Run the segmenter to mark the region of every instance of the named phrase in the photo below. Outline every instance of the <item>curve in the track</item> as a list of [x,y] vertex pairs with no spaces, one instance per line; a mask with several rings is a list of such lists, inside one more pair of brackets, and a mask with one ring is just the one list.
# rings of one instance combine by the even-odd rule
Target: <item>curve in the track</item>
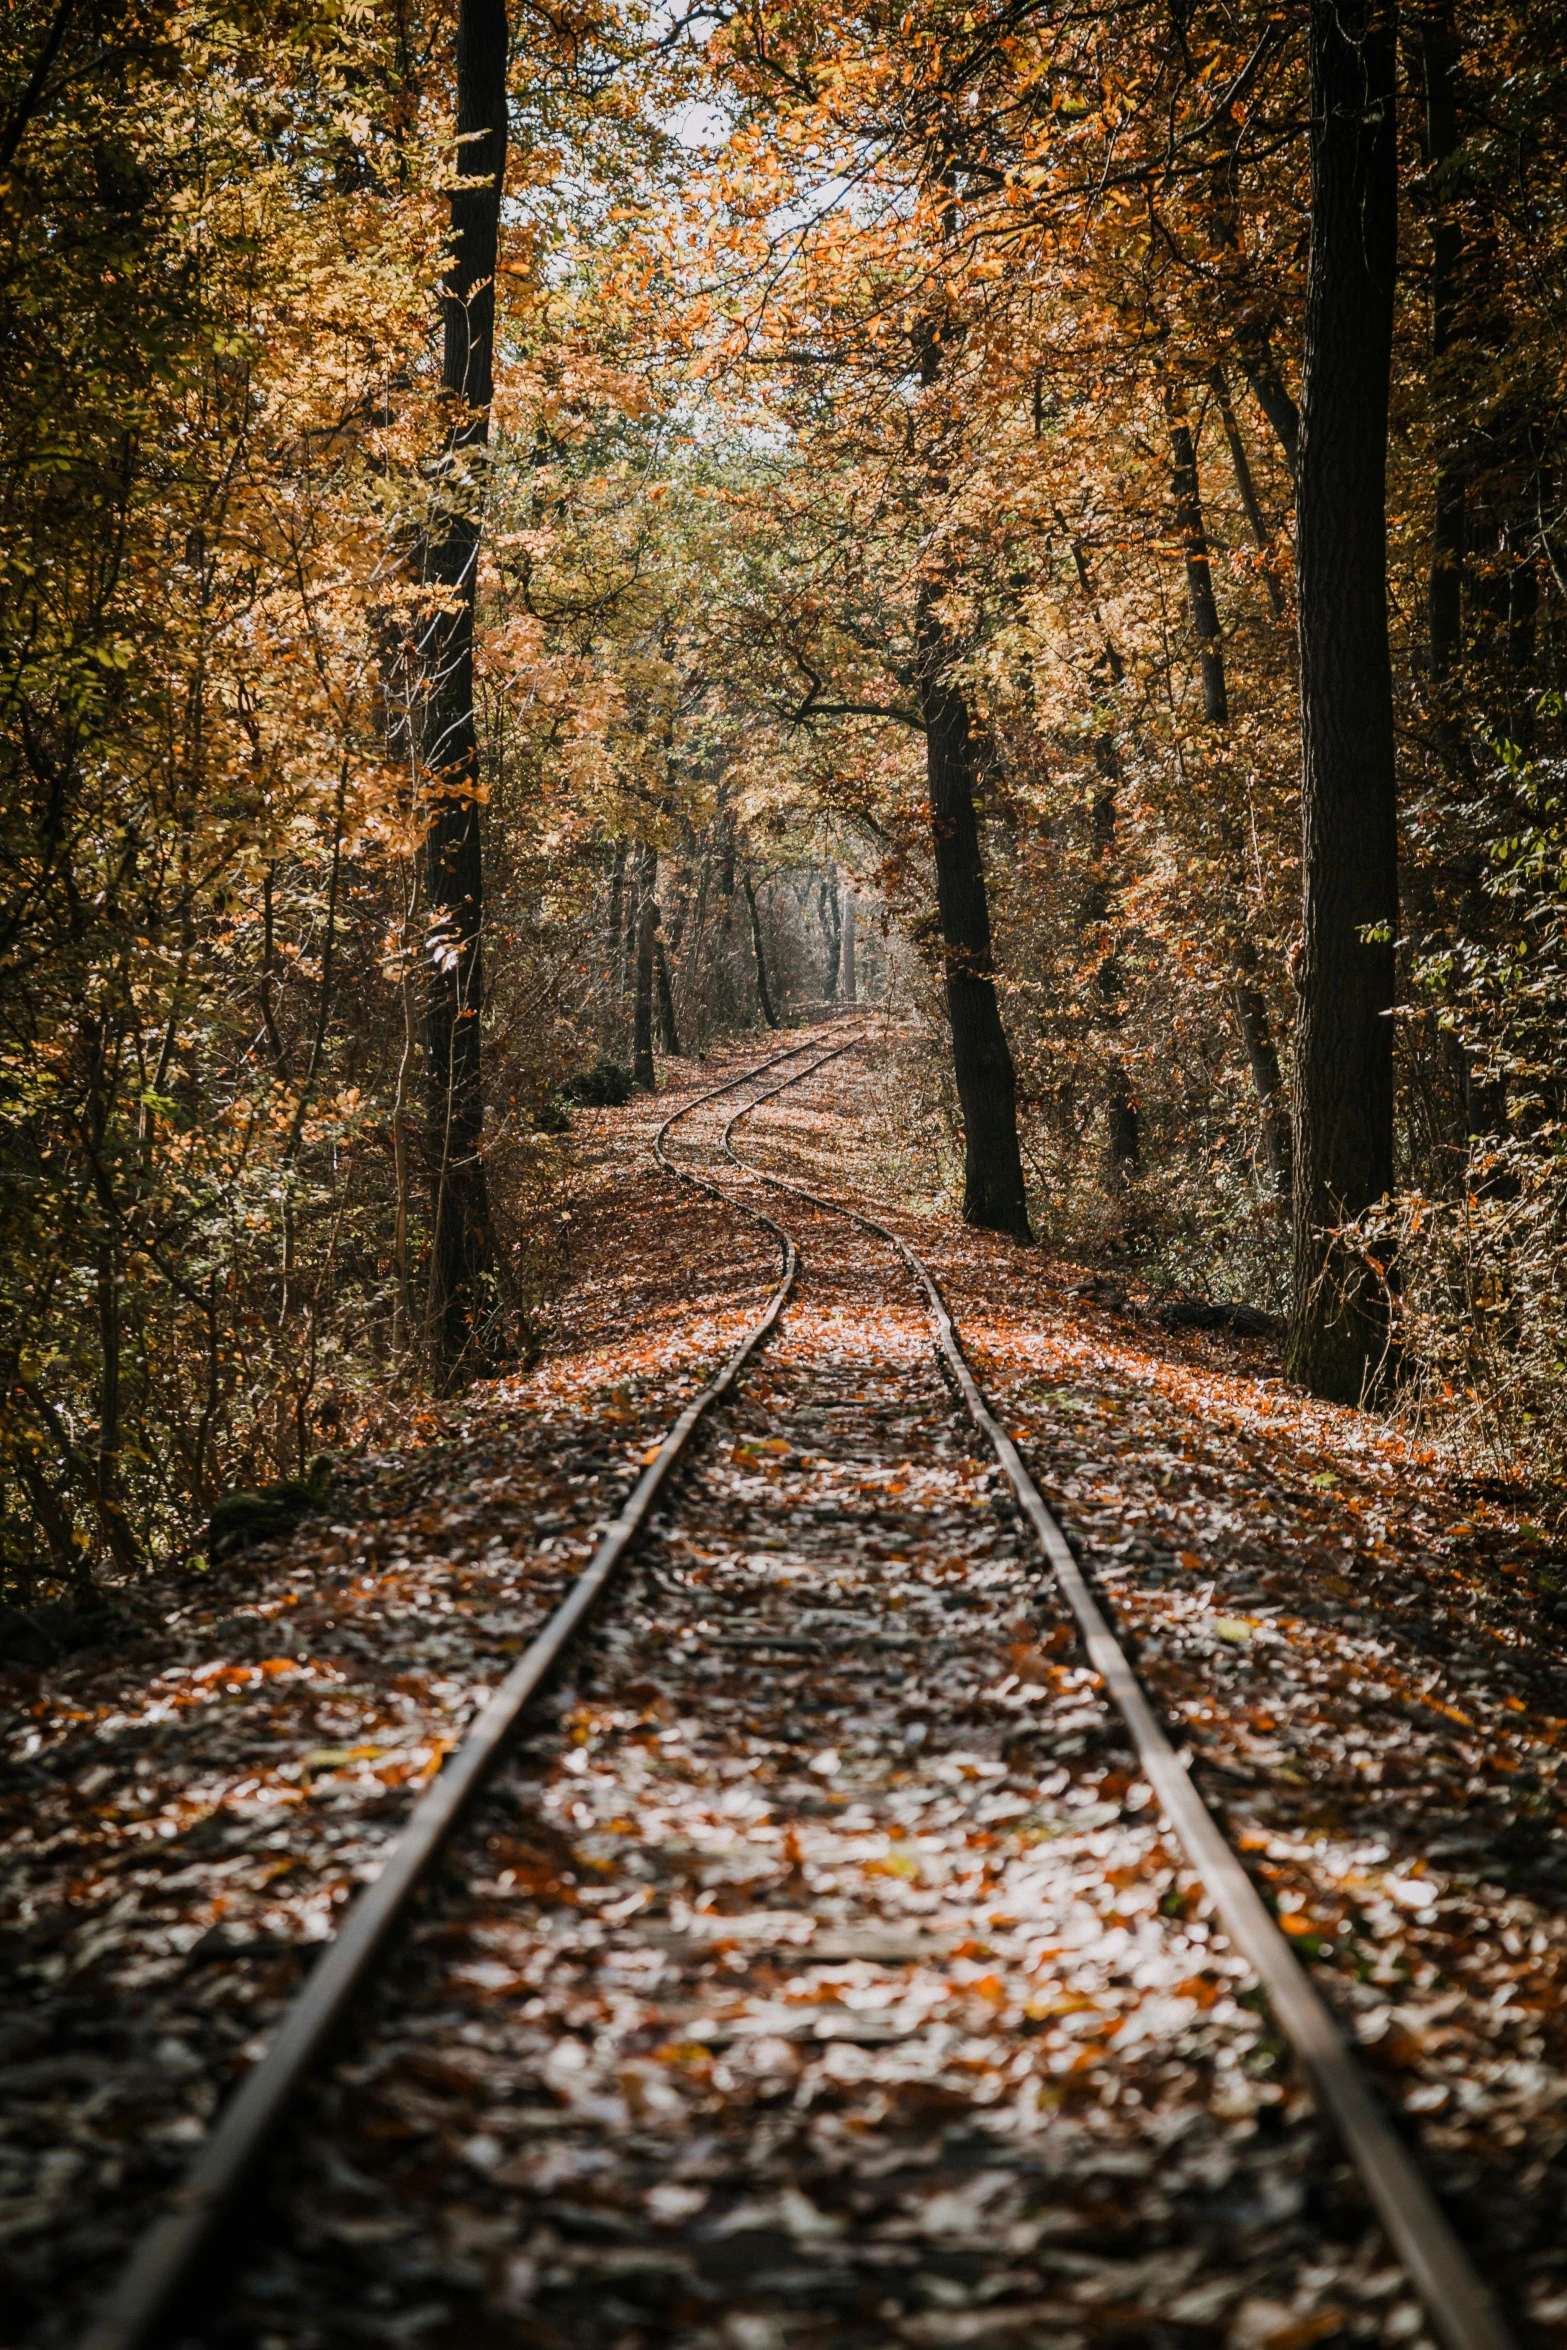
[[[174,2308],[220,2222],[306,2083],[429,1871],[565,1651],[584,1629],[708,1410],[726,1393],[777,1322],[793,1287],[800,1259],[793,1238],[778,1221],[667,1154],[671,1131],[692,1112],[815,1050],[819,1037],[783,1050],[681,1105],[656,1131],[653,1154],[665,1172],[754,1217],[781,1245],[781,1275],[762,1312],[711,1382],[680,1414],[567,1597],[485,1708],[285,2016],[267,2052],[231,2098],[166,2210],[143,2235],[109,2300],[82,2340],[81,2350],[142,2350]],[[731,1137],[745,1118],[862,1042],[861,1030],[744,1104],[723,1127],[719,1149],[736,1169],[821,1211],[843,1217],[893,1250],[927,1297],[936,1333],[936,1351],[1008,1477],[1077,1622],[1087,1655],[1126,1720],[1146,1776],[1230,1933],[1255,1970],[1281,2028],[1300,2055],[1447,2350],[1511,2350],[1510,2338],[1424,2179],[1385,2120],[1333,2022],[1167,1738],[1053,1516],[975,1381],[938,1282],[900,1236],[856,1209],[740,1159]]]
[[1342,2035],[1171,1744],[1060,1528],[1006,1430],[998,1423],[974,1377],[939,1284],[921,1258],[896,1233],[860,1211],[739,1158],[732,1141],[735,1129],[776,1095],[815,1071],[801,1071],[740,1108],[723,1127],[719,1150],[737,1169],[777,1190],[854,1224],[894,1250],[928,1300],[938,1355],[1004,1470],[1078,1625],[1084,1649],[1127,1725],[1147,1780],[1204,1884],[1232,1941],[1251,1965],[1280,2027],[1306,2068],[1322,2107],[1329,2113],[1445,2350],[1513,2350],[1511,2336],[1424,2177],[1383,2114]]
[[[728,1391],[777,1322],[797,1276],[798,1258],[791,1236],[773,1219],[669,1159],[666,1146],[671,1130],[693,1111],[820,1047],[820,1036],[781,1051],[680,1106],[656,1131],[653,1154],[663,1170],[751,1216],[779,1240],[781,1273],[765,1307],[716,1375],[677,1418],[567,1596],[475,1720],[459,1749],[414,1811],[373,1884],[360,1895],[280,2023],[265,2053],[231,2096],[164,2210],[143,2233],[108,2298],[81,2338],[80,2350],[143,2350],[174,2311],[210,2242],[320,2061],[429,1873],[565,1652],[587,1625],[707,1413]],[[851,1049],[859,1034],[825,1052],[792,1082]]]

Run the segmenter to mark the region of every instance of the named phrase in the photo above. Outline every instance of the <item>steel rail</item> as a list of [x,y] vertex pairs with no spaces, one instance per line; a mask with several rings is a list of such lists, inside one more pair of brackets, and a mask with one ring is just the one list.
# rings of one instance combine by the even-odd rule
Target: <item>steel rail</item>
[[[672,1129],[691,1112],[815,1048],[819,1038],[780,1052],[674,1110],[655,1133],[654,1154],[661,1168],[757,1220],[781,1242],[780,1277],[764,1309],[711,1382],[684,1408],[628,1495],[572,1589],[475,1719],[458,1749],[416,1807],[371,1886],[360,1894],[281,2020],[264,2053],[229,2097],[179,2185],[140,2237],[115,2285],[80,2339],[79,2350],[143,2350],[174,2311],[212,2240],[382,1955],[420,1885],[501,1756],[525,1710],[588,1621],[707,1412],[725,1394],[777,1322],[793,1286],[799,1261],[792,1239],[775,1220],[669,1160],[664,1144]],[[818,1066],[852,1048],[857,1036],[827,1052]]]
[[994,1416],[964,1356],[960,1338],[938,1282],[923,1261],[896,1233],[861,1212],[741,1159],[732,1147],[734,1128],[809,1070],[758,1096],[728,1119],[719,1148],[738,1169],[771,1187],[845,1219],[889,1245],[925,1293],[936,1328],[936,1351],[949,1370],[975,1423],[988,1439],[1039,1542],[1080,1631],[1084,1650],[1128,1726],[1144,1776],[1200,1878],[1232,1942],[1250,1963],[1276,2020],[1308,2072],[1320,2105],[1331,2117],[1436,2334],[1447,2350],[1514,2350],[1512,2336],[1424,2176],[1385,2116],[1327,2005],[1311,1982],[1174,1748],[1013,1440]]

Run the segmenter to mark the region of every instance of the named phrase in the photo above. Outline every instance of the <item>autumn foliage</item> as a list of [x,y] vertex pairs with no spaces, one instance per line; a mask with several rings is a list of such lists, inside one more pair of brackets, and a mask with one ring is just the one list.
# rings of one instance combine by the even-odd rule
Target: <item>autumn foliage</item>
[[[1349,940],[1391,973],[1390,1181],[1307,1196],[1293,1048],[1304,968],[1295,553],[1313,160],[1312,11],[744,5],[686,16],[627,4],[513,15],[489,439],[443,372],[458,120],[457,6],[66,5],[14,8],[0,33],[0,679],[4,690],[0,985],[3,1574],[18,1605],[195,1550],[215,1495],[303,1468],[371,1405],[525,1355],[533,1306],[561,1269],[557,1140],[576,1100],[611,1098],[673,1054],[868,988],[906,1013],[911,1181],[968,1195],[986,1220],[1296,1321],[1327,1281],[1360,1300],[1349,1382],[1509,1459],[1561,1450],[1560,751],[1563,67],[1540,9],[1362,11],[1392,75],[1398,240],[1385,464],[1398,909]],[[455,806],[483,850],[483,984],[473,1130],[486,1227],[454,1314],[433,1244],[451,1165],[430,1023],[465,917],[432,897],[431,839]],[[985,921],[953,913],[932,743],[960,725]],[[454,596],[472,599],[474,755],[459,775],[431,735]],[[1013,1205],[973,1185],[979,1119],[1019,1170]],[[962,1058],[963,988],[994,1000],[983,1090]],[[476,552],[456,587],[427,558],[461,505]]]

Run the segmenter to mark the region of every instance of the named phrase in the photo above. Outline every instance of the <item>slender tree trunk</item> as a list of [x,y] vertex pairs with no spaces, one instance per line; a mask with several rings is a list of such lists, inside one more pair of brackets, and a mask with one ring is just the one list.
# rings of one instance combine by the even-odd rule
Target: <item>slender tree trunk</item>
[[1274,431],[1292,479],[1298,474],[1301,417],[1264,334],[1240,338],[1236,346],[1248,384],[1262,411]]
[[419,1027],[415,985],[415,928],[421,907],[421,881],[417,864],[413,870],[399,960],[399,999],[403,1022],[403,1039],[392,1108],[392,1129],[395,1195],[393,1245],[394,1290],[392,1349],[395,1364],[402,1366],[415,1320],[409,1257],[410,1194],[409,1100],[416,1064]]
[[1236,1015],[1260,1111],[1264,1154],[1282,1210],[1288,1212],[1292,1185],[1292,1138],[1289,1103],[1265,998],[1255,979],[1257,956],[1251,940],[1242,941],[1237,957],[1241,975],[1233,992]]
[[704,849],[699,865],[694,913],[688,930],[682,933],[683,958],[680,968],[681,1005],[693,1051],[700,1056],[707,1032],[707,990],[703,984],[702,953],[705,931],[711,860],[709,851]]
[[77,1539],[63,1502],[40,1470],[36,1460],[22,1446],[14,1457],[14,1471],[30,1498],[38,1525],[44,1533],[55,1568],[67,1579],[78,1606],[90,1605],[100,1597],[86,1548]]
[[[1099,966],[1098,988],[1103,1024],[1111,1039],[1106,1077],[1106,1142],[1111,1188],[1118,1191],[1141,1172],[1141,1138],[1139,1113],[1117,1039],[1124,1020],[1123,981],[1120,953],[1112,938]],[[1113,741],[1107,734],[1095,742],[1096,763],[1108,788],[1095,795],[1092,811],[1092,866],[1082,917],[1085,928],[1097,928],[1109,924],[1116,837],[1119,766]]]
[[[1115,1039],[1123,1021],[1123,986],[1119,948],[1109,939],[1100,965],[1097,984],[1104,1027],[1111,1037],[1106,1075],[1106,1138],[1110,1186],[1117,1190],[1140,1172],[1140,1120],[1126,1068]],[[1095,734],[1093,756],[1105,788],[1094,796],[1090,872],[1081,918],[1085,929],[1109,924],[1120,777],[1119,749],[1108,727]],[[1073,541],[1074,560],[1081,587],[1100,633],[1105,667],[1111,687],[1120,686],[1125,674],[1124,661],[1103,623],[1087,558],[1080,541]]]
[[608,956],[611,996],[617,1006],[621,992],[627,852],[624,842],[616,847],[611,869],[607,927]]
[[917,592],[916,641],[921,709],[926,731],[928,788],[954,1072],[965,1131],[964,1221],[1030,1240],[1016,1119],[1015,1075],[995,988],[990,920],[974,794],[974,751],[967,706],[951,675],[951,653],[938,611],[936,583],[924,581]]
[[[654,955],[656,994],[660,1048],[666,1056],[680,1057],[681,1049],[667,955],[660,926],[659,909],[654,907],[655,940]],[[671,951],[678,943],[671,938]]]
[[1397,226],[1394,96],[1395,11],[1375,0],[1311,0],[1311,220],[1297,506],[1303,778],[1303,938],[1296,1057],[1293,1314],[1287,1356],[1288,1374],[1321,1396],[1356,1402],[1386,1353],[1386,1305],[1380,1285],[1329,1235],[1384,1195],[1393,1183],[1393,1008],[1398,917],[1396,784],[1386,570],[1386,454]]
[[656,1081],[653,1053],[654,979],[655,951],[658,911],[655,901],[657,850],[646,846],[638,853],[633,1001],[633,1082],[638,1088],[653,1091]]
[[[1218,726],[1228,725],[1227,681],[1194,441],[1178,405],[1170,406],[1174,500],[1183,549],[1194,631],[1199,647],[1206,723]],[[1234,951],[1238,974],[1232,997],[1260,1112],[1264,1148],[1272,1181],[1283,1203],[1289,1202],[1292,1158],[1287,1098],[1264,995],[1256,983],[1257,955],[1251,939],[1243,938]]]
[[839,907],[837,878],[835,872],[821,884],[818,901],[823,927],[828,939],[828,955],[823,984],[823,999],[828,1005],[836,1001],[839,988],[843,938],[843,926]]
[[852,891],[845,887],[840,893],[840,984],[843,1003],[852,1008],[858,1004],[858,987],[856,921],[856,901]]
[[1267,528],[1223,366],[1215,365],[1207,377],[1218,403],[1242,507],[1259,553],[1263,556],[1262,574],[1275,620],[1283,619],[1285,608],[1284,591],[1276,570],[1273,535]]
[[[1455,71],[1458,45],[1453,32],[1450,8],[1440,1],[1421,17],[1420,52],[1425,92],[1426,169],[1435,181],[1431,237],[1431,356],[1440,378],[1441,363],[1455,339],[1463,242],[1458,212],[1439,176],[1458,145],[1458,116]],[[1457,720],[1452,684],[1461,653],[1465,493],[1464,467],[1451,445],[1442,451],[1436,479],[1427,599],[1429,664],[1438,723],[1450,748],[1456,748]]]
[[1198,646],[1205,719],[1211,726],[1228,724],[1227,688],[1221,634],[1201,504],[1193,436],[1180,393],[1171,385],[1165,393],[1171,439],[1176,522],[1182,543],[1191,612]]
[[737,876],[733,826],[726,820],[719,821],[718,880],[720,897],[714,994],[720,1020],[749,1015],[748,1001],[742,1014],[743,981],[739,969],[744,950],[737,938],[738,918],[735,903]]
[[656,979],[661,1048],[667,1055],[679,1057],[682,1052],[676,1008],[674,977],[680,967],[680,952],[686,929],[691,900],[689,868],[683,868],[677,905],[668,926],[660,926],[656,941]]
[[743,888],[748,907],[755,962],[755,971],[759,1003],[767,1026],[776,1030],[780,1025],[770,992],[759,912],[753,883],[748,871],[743,878]]
[[425,546],[425,576],[444,606],[428,626],[422,754],[434,805],[424,853],[426,901],[434,923],[425,993],[427,1155],[431,1193],[428,1335],[437,1364],[447,1379],[491,1366],[495,1358],[492,1236],[484,1160],[481,1050],[483,886],[473,648],[484,456],[492,391],[496,260],[507,134],[506,84],[508,37],[504,0],[460,0],[456,50],[458,131],[472,136],[460,148],[460,171],[483,184],[455,192],[451,200],[453,252],[444,292],[443,384],[453,408],[441,488],[444,509]]
[[261,999],[261,1016],[274,1066],[281,1073],[286,1073],[286,1054],[276,1018],[276,965],[274,931],[274,894],[276,862],[270,859],[264,869]]
[[1234,194],[1242,175],[1238,151],[1246,126],[1245,109],[1233,104],[1229,107],[1226,136],[1210,157],[1210,228],[1215,244],[1234,253],[1242,261],[1243,278],[1232,307],[1235,352],[1252,393],[1277,438],[1292,480],[1298,465],[1299,413],[1272,348],[1270,321],[1245,286],[1240,217]]
[[617,952],[617,996],[622,999],[634,993],[637,951],[642,899],[642,850],[638,848],[633,851],[629,862],[622,914],[622,926]]
[[1510,542],[1518,551],[1508,582],[1508,642],[1510,693],[1509,736],[1526,757],[1532,754],[1535,741],[1534,679],[1539,586],[1536,560],[1525,531],[1509,533]]

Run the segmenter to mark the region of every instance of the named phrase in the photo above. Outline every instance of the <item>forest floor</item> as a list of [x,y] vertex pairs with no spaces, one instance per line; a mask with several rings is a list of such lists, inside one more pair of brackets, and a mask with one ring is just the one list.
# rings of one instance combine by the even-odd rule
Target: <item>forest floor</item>
[[[570,1678],[496,1786],[278,2170],[229,2314],[200,2339],[270,2350],[343,2343],[750,2350],[873,2342],[1268,2346],[1423,2339],[1421,2316],[1181,1857],[1168,1843],[1000,1481],[933,1371],[924,1309],[885,1249],[712,1170],[798,1229],[805,1273],[782,1327],[718,1418]],[[8,1991],[0,2015],[0,2283],[8,2344],[67,2342],[424,1784],[579,1567],[651,1445],[769,1294],[777,1254],[744,1215],[671,1185],[648,1155],[656,1120],[761,1052],[736,1048],[625,1110],[578,1116],[569,1281],[536,1365],[343,1460],[330,1507],[289,1542],[122,1598],[114,1643],[0,1678],[7,1768],[0,1878]],[[757,1113],[739,1143],[758,1163],[876,1208],[938,1272],[978,1376],[1076,1542],[1198,1780],[1346,2024],[1527,2344],[1567,2343],[1567,1657],[1538,1595],[1560,1556],[1545,1498],[1448,1474],[1377,1417],[1313,1404],[1282,1384],[1269,1341],[1167,1331],[1131,1287],[885,1198],[882,1048],[873,1044]]]

